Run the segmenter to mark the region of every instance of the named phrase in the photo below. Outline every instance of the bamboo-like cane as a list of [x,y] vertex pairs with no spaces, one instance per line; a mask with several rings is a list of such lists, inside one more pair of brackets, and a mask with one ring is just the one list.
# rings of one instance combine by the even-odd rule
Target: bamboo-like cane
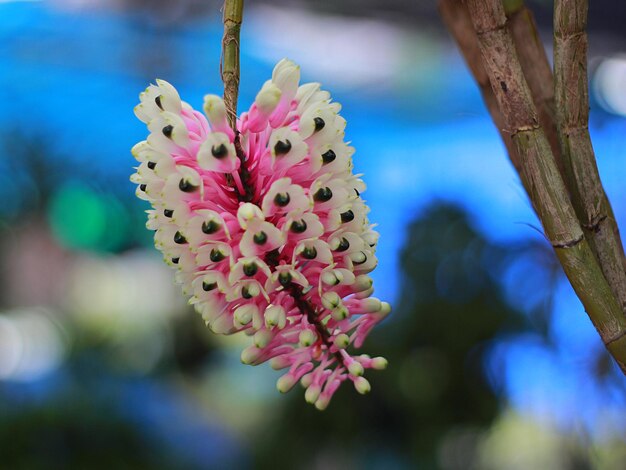
[[589,107],[587,69],[587,40],[586,29],[588,4],[586,0],[556,0],[554,12],[554,59],[555,67],[556,115],[560,141],[566,169],[566,176],[575,209],[610,287],[620,303],[623,312],[626,312],[626,276],[624,252],[611,206],[606,195],[599,176],[591,140],[588,129]]
[[472,24],[466,6],[457,0],[439,0],[438,6],[440,14],[446,26],[453,36],[468,66],[478,85],[487,109],[500,135],[512,163],[517,172],[521,173],[519,158],[511,137],[511,133],[506,127],[506,123],[500,110],[494,94],[486,71],[483,65],[477,37]]
[[506,26],[506,17],[501,0],[467,0],[467,6],[478,38],[484,66],[500,109],[509,128],[520,159],[522,174],[522,180],[526,182],[528,192],[546,233],[569,280],[608,349],[626,374],[626,319],[603,274],[583,233],[569,198],[567,190],[559,172],[547,138],[539,123],[538,115],[518,58],[512,38]]
[[507,26],[511,34],[522,69],[532,95],[535,106],[537,108],[539,121],[549,142],[559,170],[563,177],[565,168],[562,160],[556,125],[556,118],[553,75],[547,54],[539,36],[533,14],[525,5],[524,0],[503,0],[503,4],[507,18]]
[[240,73],[239,44],[244,2],[243,0],[225,0],[223,8],[223,14],[224,32],[222,46],[221,76],[224,84],[224,100],[227,110],[229,123],[232,129],[236,130],[237,106]]

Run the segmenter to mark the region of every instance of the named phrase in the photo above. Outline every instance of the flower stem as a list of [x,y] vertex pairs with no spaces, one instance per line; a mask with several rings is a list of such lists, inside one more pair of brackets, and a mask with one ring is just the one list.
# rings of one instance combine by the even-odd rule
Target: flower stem
[[244,0],[224,0],[223,13],[224,33],[222,43],[222,58],[220,68],[222,80],[224,84],[224,100],[229,124],[235,133],[234,143],[236,150],[237,156],[241,162],[238,183],[230,176],[229,185],[234,186],[239,202],[251,202],[253,197],[253,189],[250,183],[250,174],[246,164],[247,157],[243,149],[239,132],[236,127],[237,119],[237,106],[240,76],[240,33],[243,16]]
[[478,37],[484,66],[500,109],[509,128],[520,159],[522,180],[549,239],[566,274],[607,348],[626,374],[626,319],[617,300],[607,282],[581,228],[547,138],[541,126],[530,88],[524,76],[511,34],[507,28],[505,12],[501,0],[467,0],[467,7]]
[[240,71],[240,32],[243,15],[243,0],[224,0],[223,13],[224,33],[222,43],[221,77],[224,84],[224,100],[228,115],[228,120],[232,129],[236,131],[237,105]]
[[589,107],[587,69],[587,39],[586,28],[588,4],[587,0],[556,0],[554,12],[554,51],[557,122],[566,171],[566,182],[570,190],[573,204],[584,231],[597,258],[603,273],[614,295],[620,303],[623,311],[626,312],[626,276],[624,252],[612,209],[600,180],[588,127]]
[[[302,292],[302,288],[292,285],[289,291],[301,313],[307,317],[308,322],[314,326],[320,338],[321,342],[329,351],[332,347],[331,335],[326,327],[319,321],[319,313],[311,303],[311,302],[305,299]],[[344,362],[343,358],[339,352],[335,352],[333,355],[337,361],[338,367],[343,366],[347,369]]]

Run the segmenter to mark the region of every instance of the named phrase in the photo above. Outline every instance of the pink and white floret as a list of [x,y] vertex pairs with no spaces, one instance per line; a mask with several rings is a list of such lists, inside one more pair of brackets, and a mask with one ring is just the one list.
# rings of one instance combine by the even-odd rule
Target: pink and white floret
[[175,88],[161,79],[142,93],[135,113],[148,127],[150,135],[131,150],[139,165],[131,180],[137,184],[136,195],[152,204],[146,227],[155,231],[155,246],[163,253],[165,262],[177,270],[175,278],[211,330],[222,335],[243,332],[252,337],[251,345],[242,351],[242,362],[254,365],[269,361],[274,369],[289,369],[276,383],[281,393],[289,390],[299,381],[306,388],[305,399],[324,410],[342,381],[351,380],[359,393],[368,393],[371,384],[363,377],[365,369],[383,369],[388,362],[383,358],[351,354],[348,350],[360,348],[370,330],[390,312],[390,305],[373,297],[372,279],[368,275],[377,265],[375,251],[378,237],[367,217],[369,210],[361,196],[366,184],[353,172],[352,149],[344,140],[345,120],[338,114],[340,107],[318,83],[299,84],[300,70],[294,63],[283,58],[259,92],[252,107],[237,120],[237,132],[230,128],[223,99],[215,95],[206,95],[203,115],[181,100]]

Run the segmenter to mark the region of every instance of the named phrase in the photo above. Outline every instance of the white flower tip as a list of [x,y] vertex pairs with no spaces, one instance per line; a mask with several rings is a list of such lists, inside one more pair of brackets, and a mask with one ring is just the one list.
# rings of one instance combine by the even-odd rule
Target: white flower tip
[[237,217],[241,227],[245,230],[247,227],[249,222],[255,219],[263,221],[264,220],[264,216],[260,208],[254,204],[250,203],[243,203],[239,208],[237,213]]
[[145,113],[143,104],[141,103],[137,105],[136,105],[133,109],[135,116],[141,121],[145,123],[149,123],[150,117]]
[[386,358],[382,357],[377,357],[372,360],[372,368],[376,370],[382,370],[387,368],[388,362]]
[[328,291],[323,294],[321,300],[324,307],[329,310],[332,310],[341,305],[341,298],[336,292],[332,291]]
[[169,90],[174,88],[170,83],[165,80],[157,78],[155,81],[156,81],[156,83],[159,87],[163,87]]
[[331,313],[331,317],[337,321],[340,321],[345,319],[349,316],[349,312],[347,308],[343,305],[339,305],[339,306],[332,310]]
[[279,74],[287,72],[299,71],[300,67],[293,61],[287,58],[283,58],[278,62],[274,68],[272,75],[272,79],[275,79]]
[[359,377],[363,375],[364,371],[364,369],[362,365],[357,361],[353,361],[348,367],[348,372],[352,375],[356,377]]
[[280,101],[282,94],[281,90],[271,81],[267,81],[259,92],[256,97],[255,102],[260,112],[264,114],[270,114],[276,107]]
[[261,292],[260,288],[258,284],[250,284],[246,286],[247,292],[248,295],[253,298],[258,296]]
[[318,385],[312,385],[307,388],[307,389],[305,393],[305,401],[310,404],[314,404],[318,399],[321,392],[321,387]]
[[344,333],[340,333],[342,334],[337,335],[334,341],[334,345],[338,348],[340,349],[344,349],[348,347],[350,343],[350,339],[348,335]]
[[280,306],[276,305],[271,305],[266,308],[264,315],[265,323],[268,328],[278,327],[280,329],[284,328],[286,321],[286,313],[284,308]]
[[315,407],[319,410],[321,411],[325,410],[328,406],[330,402],[330,397],[324,396],[320,396],[315,402]]
[[391,305],[387,302],[381,302],[381,306],[380,313],[384,316],[388,315],[391,311]]
[[367,298],[362,301],[362,303],[363,311],[367,313],[373,313],[378,312],[382,310],[382,303],[379,299],[375,298]]
[[248,305],[243,305],[234,310],[234,320],[236,325],[240,327],[244,326],[250,323],[252,319],[254,311],[256,307],[250,304],[246,304]]
[[239,211],[238,211],[242,218],[246,220],[250,220],[255,217],[255,213],[254,204],[250,203],[244,203],[239,209]]
[[[188,145],[189,141],[189,132],[182,118],[173,112],[164,111],[160,114],[163,120],[170,128],[170,134],[167,136],[178,145],[184,147]],[[164,132],[160,128],[157,132]]]
[[373,283],[373,282],[372,278],[367,275],[363,274],[356,277],[356,280],[354,286],[355,291],[359,291],[358,292],[362,291],[367,290],[372,287]]
[[147,142],[145,141],[141,141],[133,146],[131,149],[131,153],[133,157],[137,160],[139,160],[139,157],[142,151],[146,149]]
[[361,300],[366,299],[371,296],[374,292],[374,289],[373,284],[371,287],[365,290],[358,292],[355,293],[354,297]]
[[277,390],[282,393],[286,393],[292,389],[296,382],[293,376],[289,374],[281,376],[278,380],[276,384]]
[[273,335],[270,331],[266,330],[260,330],[255,333],[254,338],[254,344],[259,348],[263,348],[267,346],[269,344],[273,337]]
[[339,283],[338,279],[335,275],[333,271],[327,271],[323,273],[321,278],[323,283],[327,285],[333,286]]
[[283,355],[284,356],[278,356],[271,359],[270,360],[270,367],[275,370],[279,370],[284,369],[284,368],[289,366],[290,364],[289,358],[287,356]]
[[228,316],[230,315],[222,314],[217,319],[210,321],[208,325],[210,330],[217,334],[226,334],[230,332],[233,326],[232,319]]
[[225,104],[222,98],[217,95],[209,94],[204,96],[204,100],[203,109],[209,120],[213,124],[221,122],[226,119],[226,109]]
[[241,361],[243,364],[250,365],[252,364],[261,356],[262,352],[258,347],[254,346],[249,346],[242,351],[241,356]]
[[307,374],[306,374],[301,378],[300,383],[305,389],[309,387],[311,384],[313,380],[313,374],[309,373]]
[[182,108],[182,103],[179,95],[175,87],[165,80],[160,79],[156,79],[157,89],[153,91],[156,96],[152,96],[158,109],[162,111],[172,112],[176,114],[179,114]]
[[272,76],[272,82],[280,89],[284,92],[292,93],[295,95],[300,78],[300,67],[292,61],[285,58],[278,62],[273,71]]
[[302,347],[306,347],[310,346],[316,342],[317,338],[317,337],[316,333],[309,329],[305,329],[300,332],[299,337],[299,343]]
[[359,377],[354,380],[354,386],[358,393],[362,394],[366,394],[371,391],[371,386],[368,380],[363,377]]

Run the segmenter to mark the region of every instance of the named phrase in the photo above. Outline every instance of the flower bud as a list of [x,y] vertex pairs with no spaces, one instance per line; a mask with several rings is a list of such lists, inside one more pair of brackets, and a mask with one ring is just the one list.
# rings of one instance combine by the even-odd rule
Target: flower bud
[[257,347],[262,348],[266,347],[270,343],[274,336],[272,332],[268,330],[263,329],[257,331],[254,335],[254,343]]
[[349,366],[348,365],[348,370],[350,374],[357,377],[362,375],[364,373],[364,369],[362,365],[357,361],[356,360],[352,362],[351,362]]
[[303,347],[307,347],[313,344],[317,341],[317,334],[313,331],[312,330],[307,328],[307,329],[302,330],[299,335],[299,344]]
[[308,388],[311,384],[313,380],[313,375],[312,373],[308,373],[303,376],[300,381],[301,385],[305,388]]
[[215,333],[220,334],[225,334],[229,332],[233,329],[233,323],[232,319],[229,314],[224,313],[216,318],[210,320],[208,324],[209,328]]
[[330,402],[330,396],[326,395],[321,395],[315,402],[315,407],[319,410],[321,411],[325,410]]
[[245,364],[250,365],[257,361],[262,355],[263,351],[257,347],[253,345],[246,348],[242,351],[241,356],[241,362]]
[[270,366],[275,370],[280,370],[285,368],[291,365],[291,362],[288,356],[284,355],[281,355],[270,359]]
[[286,393],[292,389],[296,382],[295,378],[292,374],[288,373],[279,378],[276,384],[278,391],[282,393]]
[[332,310],[341,304],[341,299],[337,293],[333,291],[328,291],[323,294],[321,300],[324,307],[329,310]]
[[358,393],[362,394],[366,394],[371,390],[371,386],[368,380],[363,377],[357,377],[354,381],[354,386]]
[[363,291],[368,289],[372,287],[373,283],[373,282],[372,278],[367,275],[363,274],[358,276],[357,276],[354,284],[353,285],[353,289],[357,292]]
[[321,392],[321,387],[318,385],[310,385],[307,389],[305,393],[305,398],[306,402],[310,404],[314,404],[318,399],[319,396]]
[[342,349],[344,349],[349,346],[350,342],[350,339],[348,335],[344,333],[340,333],[342,334],[337,335],[334,340],[334,344],[337,348]]
[[249,222],[256,219],[260,220],[264,220],[264,216],[259,207],[251,203],[243,203],[239,208],[237,212],[237,218],[242,229],[246,230]]
[[285,310],[282,306],[276,305],[271,305],[266,308],[264,315],[265,321],[267,328],[272,328],[276,326],[280,329],[284,328],[286,324],[286,314]]
[[251,304],[247,304],[239,307],[234,311],[234,322],[235,326],[242,327],[250,323],[252,320],[254,314],[258,309],[257,305]]
[[364,299],[361,303],[361,306],[363,313],[371,313],[380,311],[382,307],[382,304],[380,300],[376,298],[366,298],[368,299]]
[[340,283],[342,281],[341,280],[338,274],[342,274],[331,270],[331,271],[324,271],[321,277],[323,283],[330,286],[334,286]]
[[340,321],[345,319],[349,317],[349,312],[347,308],[343,305],[340,305],[331,311],[331,317],[337,321]]
[[269,79],[262,87],[255,99],[255,103],[259,111],[263,114],[268,115],[275,109],[279,102],[282,94],[281,90]]
[[293,89],[294,95],[295,93],[300,76],[300,67],[293,62],[287,59],[282,59],[276,66],[272,75],[272,80],[278,88],[282,90],[287,89]]
[[207,94],[204,98],[204,103],[203,107],[204,111],[208,118],[209,122],[214,123],[221,123],[227,119],[227,114],[225,104],[222,98],[217,95]]
[[360,292],[355,293],[354,297],[357,299],[363,299],[367,298],[373,294],[375,288],[371,287],[367,289]]
[[386,368],[388,364],[388,362],[386,358],[382,357],[377,357],[372,359],[372,368],[376,370],[382,370]]
[[322,280],[325,284],[333,286],[340,284],[344,282],[345,276],[341,269],[334,269],[336,270],[325,271],[322,276]]
[[391,305],[387,302],[381,302],[381,309],[379,313],[384,316],[388,315],[391,311]]

